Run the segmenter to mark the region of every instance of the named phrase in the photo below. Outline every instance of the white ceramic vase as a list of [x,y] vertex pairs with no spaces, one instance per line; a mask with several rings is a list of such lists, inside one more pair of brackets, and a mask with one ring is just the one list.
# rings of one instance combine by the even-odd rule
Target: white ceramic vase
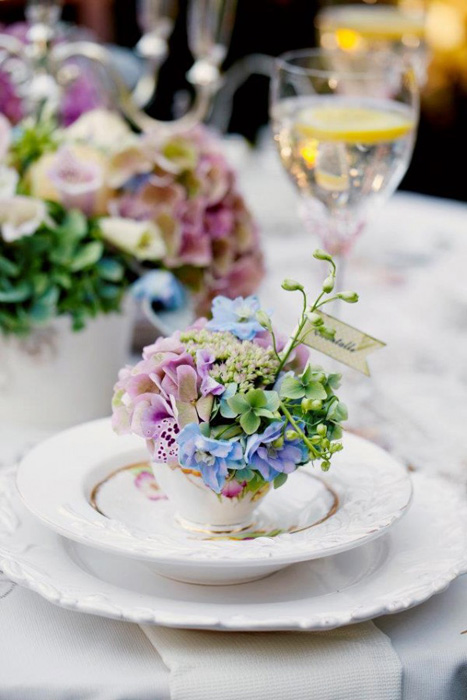
[[254,511],[269,490],[269,485],[254,495],[250,493],[228,496],[217,494],[205,484],[199,472],[189,469],[171,468],[166,464],[153,462],[152,466],[155,478],[158,484],[173,504],[176,510],[176,518],[181,525],[187,529],[201,532],[226,533],[238,532],[251,528],[254,524]]
[[111,414],[111,395],[120,369],[127,362],[130,350],[133,325],[133,305],[129,302],[122,313],[103,314],[89,321],[82,331],[73,332],[70,319],[66,317],[59,317],[45,327],[36,329],[26,337],[0,336],[0,420],[13,422],[53,430],[62,428]]

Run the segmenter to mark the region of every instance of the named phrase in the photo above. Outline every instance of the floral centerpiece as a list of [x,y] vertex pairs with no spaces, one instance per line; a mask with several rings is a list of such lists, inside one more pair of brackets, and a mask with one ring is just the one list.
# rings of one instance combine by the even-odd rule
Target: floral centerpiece
[[[217,293],[250,294],[261,279],[262,261],[256,226],[236,187],[234,174],[221,154],[214,139],[202,127],[185,134],[135,134],[117,114],[100,109],[83,115],[68,128],[59,128],[53,121],[24,121],[14,127],[0,114],[0,335],[9,340],[10,358],[6,364],[17,379],[3,382],[11,388],[0,399],[9,415],[16,415],[11,403],[30,406],[19,386],[24,376],[24,390],[29,396],[31,377],[24,374],[18,352],[33,348],[32,366],[37,364],[37,331],[42,345],[51,346],[51,334],[57,335],[56,321],[71,321],[72,329],[80,332],[94,318],[125,316],[129,288],[135,284],[136,295],[174,309],[184,302],[184,289],[190,289],[198,307],[204,308]],[[109,349],[104,330],[98,340],[90,336],[88,357],[93,354],[92,365],[102,365],[111,386],[93,377],[93,384],[102,388],[100,403],[91,392],[87,408],[78,420],[107,413],[108,399],[113,381],[108,368],[115,366],[108,353],[118,346],[120,354],[113,378],[130,347],[119,341]],[[115,336],[129,338],[129,325]],[[101,364],[95,357],[100,347],[103,355]],[[20,346],[12,340],[20,338],[28,340]],[[50,370],[51,375],[60,386],[60,379]],[[74,351],[69,339],[67,352]],[[39,397],[48,389],[36,391]],[[64,375],[72,374],[63,366]]]
[[118,434],[133,433],[145,439],[151,456],[156,479],[176,505],[180,521],[192,527],[226,530],[246,527],[251,523],[251,511],[272,485],[279,488],[297,468],[311,461],[318,462],[323,470],[329,469],[333,454],[341,449],[342,421],[347,418],[347,411],[336,394],[340,376],[309,363],[309,349],[303,344],[311,331],[330,338],[334,332],[327,327],[319,311],[324,305],[337,298],[352,303],[359,299],[354,292],[333,293],[336,269],[332,258],[323,251],[315,251],[315,258],[329,262],[330,272],[317,299],[311,304],[302,285],[292,280],[284,280],[283,290],[300,292],[303,300],[302,312],[295,333],[287,340],[274,330],[270,317],[254,296],[232,300],[219,295],[212,303],[212,320],[201,318],[188,328],[161,339],[145,349],[140,363],[121,371],[113,399],[113,425]]

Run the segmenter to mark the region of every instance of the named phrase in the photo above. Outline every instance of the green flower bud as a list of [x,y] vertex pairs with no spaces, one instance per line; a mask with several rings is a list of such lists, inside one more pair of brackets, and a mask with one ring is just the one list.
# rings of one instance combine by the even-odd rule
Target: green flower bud
[[320,423],[316,428],[316,433],[322,437],[326,436],[327,430],[326,426],[322,423]]
[[289,291],[295,291],[302,290],[304,289],[303,285],[296,281],[292,279],[285,279],[281,285],[284,290]]
[[336,296],[347,303],[354,303],[358,302],[359,298],[358,294],[356,292],[352,291],[347,291],[340,293]]
[[315,435],[310,438],[310,442],[314,445],[318,444],[320,443],[322,438],[318,435]]
[[321,326],[325,323],[324,322],[321,316],[318,314],[314,312],[308,312],[307,314],[307,318],[310,323],[315,326]]
[[335,283],[335,279],[333,275],[329,275],[325,280],[322,286],[322,288],[325,293],[329,293],[333,291]]
[[315,259],[332,262],[332,256],[323,250],[321,249],[317,249],[313,252],[313,256]]
[[327,460],[325,460],[321,462],[321,467],[322,471],[327,472],[329,469],[331,465],[331,463]]
[[311,403],[311,409],[315,411],[318,411],[322,409],[322,401],[320,400],[312,400]]
[[330,446],[330,452],[333,454],[342,450],[343,448],[343,447],[342,443],[335,443]]
[[295,440],[299,438],[299,434],[294,430],[287,430],[286,433],[286,439],[290,441],[291,441]]
[[303,398],[301,402],[301,407],[304,412],[308,412],[308,411],[312,410],[314,401],[308,398]]
[[256,320],[259,322],[262,327],[268,330],[272,327],[271,321],[269,317],[263,310],[259,310],[256,314]]
[[280,437],[274,441],[273,442],[272,444],[274,448],[279,449],[283,447],[284,443],[284,439],[282,436]]

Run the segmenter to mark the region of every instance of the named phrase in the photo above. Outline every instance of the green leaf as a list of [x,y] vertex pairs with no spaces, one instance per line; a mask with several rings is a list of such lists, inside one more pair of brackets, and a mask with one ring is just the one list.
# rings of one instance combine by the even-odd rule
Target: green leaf
[[109,258],[102,258],[97,264],[97,270],[101,278],[107,281],[114,282],[119,282],[123,279],[125,271],[123,265],[116,260]]
[[97,290],[99,295],[102,299],[108,300],[112,300],[116,299],[121,295],[122,291],[122,287],[114,284],[98,282],[97,286]]
[[328,376],[327,381],[328,385],[333,389],[338,389],[340,385],[342,375],[337,373],[333,373]]
[[59,291],[57,287],[51,286],[37,299],[37,303],[49,306],[55,307],[58,301],[59,295]]
[[254,475],[254,471],[248,468],[244,468],[246,469],[236,470],[235,475],[236,480],[240,482],[245,481],[249,482],[253,479]]
[[280,396],[286,398],[294,399],[298,399],[304,397],[305,393],[305,389],[299,380],[292,376],[286,376],[283,381],[280,387]]
[[329,439],[332,441],[338,440],[342,438],[343,432],[341,426],[337,424],[334,424],[328,431]]
[[204,437],[210,437],[210,426],[208,422],[203,422],[199,425],[200,431]]
[[55,315],[55,311],[54,307],[50,305],[37,302],[32,307],[29,312],[29,315],[33,323],[44,323],[48,321]]
[[305,388],[305,396],[310,399],[316,400],[327,399],[327,394],[322,384],[315,382],[317,383],[309,383]]
[[221,401],[220,404],[220,411],[221,415],[225,418],[235,418],[235,417],[240,414],[231,409],[227,401]]
[[261,389],[252,389],[245,394],[245,398],[249,405],[250,406],[255,409],[260,408],[267,406],[267,399],[266,392]]
[[287,474],[281,473],[274,479],[273,483],[274,489],[276,489],[280,487],[286,483],[288,476]]
[[70,269],[75,272],[83,270],[96,264],[101,257],[104,251],[104,244],[99,241],[94,241],[83,246],[75,256],[70,266]]
[[250,404],[246,400],[244,395],[240,394],[236,394],[236,395],[226,400],[228,405],[234,413],[234,417],[238,415],[246,412],[250,410]]
[[262,409],[254,409],[254,413],[258,416],[272,419],[276,417],[277,413],[269,410],[270,409],[264,408],[260,408]]
[[43,273],[39,273],[34,276],[32,280],[33,289],[36,296],[40,296],[45,293],[49,284],[49,277]]
[[9,277],[17,277],[20,273],[20,269],[18,265],[14,263],[10,260],[0,255],[0,273],[5,275]]
[[64,289],[67,290],[71,289],[72,285],[72,277],[68,274],[64,272],[58,270],[54,272],[53,278],[54,282],[60,286]]
[[83,238],[86,234],[88,230],[88,226],[87,219],[81,211],[77,210],[73,210],[68,212],[61,227],[64,234],[69,236],[76,240]]
[[32,292],[32,288],[30,284],[26,281],[20,282],[14,287],[9,290],[5,291],[0,291],[0,302],[7,303],[18,303],[22,302],[26,300],[31,296]]
[[251,435],[255,433],[258,429],[260,425],[260,419],[252,410],[242,414],[240,418],[240,424],[244,431],[247,435]]
[[279,394],[275,391],[263,391],[266,398],[267,403],[266,404],[267,409],[272,412],[276,412],[279,408],[280,404],[280,399]]

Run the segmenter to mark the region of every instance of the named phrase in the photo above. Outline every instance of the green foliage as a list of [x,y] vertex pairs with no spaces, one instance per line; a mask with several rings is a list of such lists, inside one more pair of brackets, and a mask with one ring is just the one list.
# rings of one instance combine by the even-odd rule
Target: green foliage
[[228,399],[227,403],[232,412],[233,417],[237,417],[242,428],[247,435],[251,435],[259,430],[262,418],[273,420],[279,417],[278,411],[280,403],[279,395],[274,391],[266,391],[259,389],[253,389],[244,394],[239,393]]
[[287,375],[281,385],[280,392],[281,398],[295,399],[304,398],[316,400],[327,399],[327,392],[323,385],[325,378],[324,373],[319,369],[313,369],[310,364],[301,376]]
[[6,243],[0,236],[0,330],[6,334],[26,334],[39,324],[45,324],[56,316],[67,315],[71,317],[75,331],[83,328],[88,318],[120,309],[123,295],[129,283],[125,256],[113,253],[111,257],[106,254],[99,230],[93,221],[89,221],[78,211],[67,212],[58,205],[49,203],[49,218],[34,235],[22,238],[12,243]]
[[25,121],[15,129],[15,136],[10,151],[11,163],[18,171],[22,175],[25,173],[29,166],[47,152],[55,151],[59,145],[57,139],[57,124],[52,120],[39,120],[31,123]]

